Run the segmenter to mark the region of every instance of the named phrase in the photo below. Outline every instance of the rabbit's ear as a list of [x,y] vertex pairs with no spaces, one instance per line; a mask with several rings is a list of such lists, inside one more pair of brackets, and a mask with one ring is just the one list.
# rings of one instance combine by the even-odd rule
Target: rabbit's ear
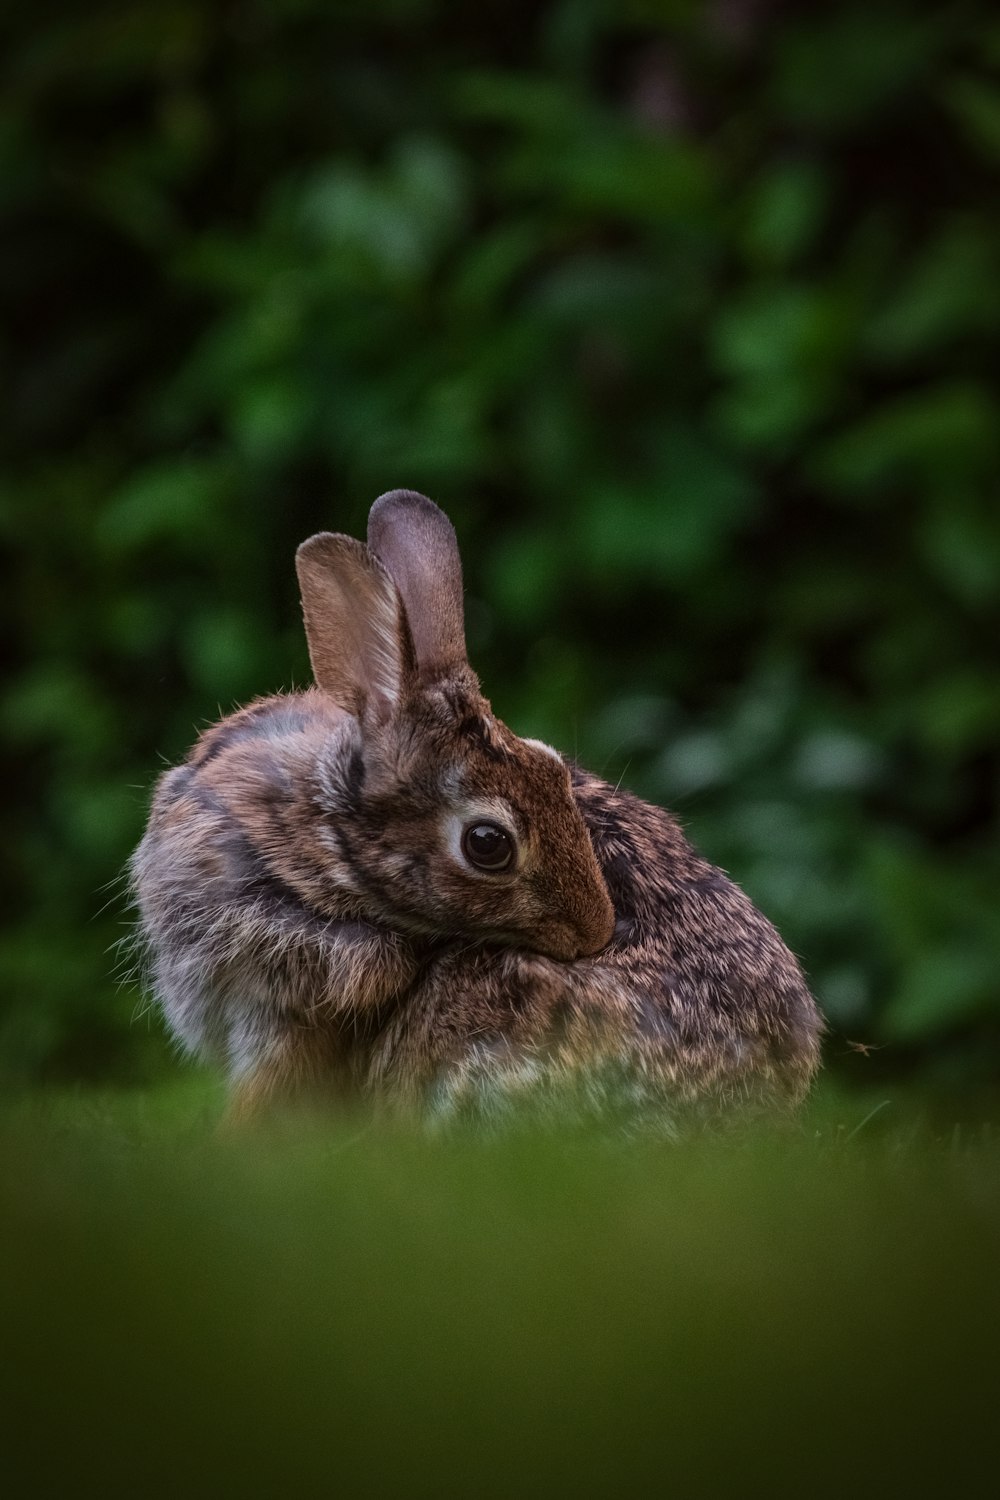
[[303,542],[295,554],[309,651],[315,681],[336,703],[358,718],[368,715],[382,722],[392,714],[404,693],[407,679],[413,672],[413,650],[399,593],[391,578],[361,542],[340,534],[320,533]]
[[368,545],[394,579],[404,604],[420,676],[425,682],[451,674],[467,663],[464,624],[462,571],[456,536],[449,519],[431,500],[415,491],[397,490],[382,495],[371,508],[368,525]]

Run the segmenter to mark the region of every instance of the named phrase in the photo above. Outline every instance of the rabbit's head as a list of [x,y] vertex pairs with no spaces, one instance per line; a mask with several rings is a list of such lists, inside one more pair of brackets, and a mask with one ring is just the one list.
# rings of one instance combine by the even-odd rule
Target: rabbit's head
[[615,917],[586,826],[574,801],[568,768],[556,751],[535,741],[520,739],[494,716],[466,659],[461,566],[454,531],[444,514],[424,496],[397,490],[376,501],[370,516],[367,546],[349,537],[322,532],[301,545],[296,558],[313,673],[319,691],[351,720],[323,772],[321,798],[350,887],[372,914],[398,930],[529,949],[565,961],[596,953],[611,939]]

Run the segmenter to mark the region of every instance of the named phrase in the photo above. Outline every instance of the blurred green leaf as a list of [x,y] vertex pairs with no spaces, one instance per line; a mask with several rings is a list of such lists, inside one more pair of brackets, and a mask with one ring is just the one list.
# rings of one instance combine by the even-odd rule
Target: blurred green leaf
[[952,383],[899,395],[820,450],[814,465],[818,478],[836,492],[861,499],[866,493],[889,486],[911,485],[918,490],[939,490],[954,494],[965,483],[989,473],[995,464],[1000,439],[991,398],[980,386],[970,383]]
[[885,1009],[882,1020],[882,1033],[897,1042],[922,1042],[990,1015],[1000,1015],[1000,986],[997,981],[996,952],[979,951],[966,945],[956,944],[923,952],[920,964],[909,966],[902,985]]
[[1000,739],[1000,684],[993,673],[982,673],[966,668],[944,678],[930,683],[925,690],[920,707],[920,726],[934,753],[957,757],[968,751],[989,752]]
[[914,14],[913,9],[897,4],[866,5],[851,3],[793,17],[777,41],[773,87],[775,109],[792,123],[830,132],[849,131],[870,123],[906,90],[919,83],[945,39],[948,14]]
[[147,465],[110,498],[97,523],[96,535],[103,548],[112,555],[127,554],[145,547],[166,543],[181,551],[195,550],[212,542],[217,534],[219,509],[224,504],[227,487],[225,471],[215,463],[180,458]]
[[958,120],[972,142],[992,161],[1000,160],[1000,88],[982,79],[970,75],[949,80],[941,91],[944,102]]
[[377,174],[354,165],[335,163],[315,175],[303,190],[299,210],[303,228],[329,256],[357,255],[364,266],[385,276],[389,282],[421,281],[428,274],[439,251],[456,235],[465,215],[466,186],[464,166],[454,148],[429,138],[407,137],[398,143],[385,170]]
[[749,258],[755,263],[769,267],[791,265],[806,252],[817,236],[826,213],[830,191],[829,178],[816,161],[803,159],[770,163],[761,178],[753,184],[747,195],[741,239]]
[[879,360],[908,360],[934,350],[948,341],[989,331],[1000,323],[1000,279],[996,275],[995,246],[988,229],[980,219],[971,219],[948,225],[923,248],[909,266],[901,284],[893,287],[886,308],[871,319],[865,333],[865,341]]
[[917,542],[929,570],[966,603],[974,606],[987,607],[1000,597],[1000,514],[995,506],[978,510],[969,505],[959,506],[943,485],[944,494],[938,504],[928,508],[916,533]]
[[266,690],[269,684],[260,682],[256,675],[256,664],[263,654],[259,622],[249,610],[204,608],[198,611],[185,628],[183,638],[184,656],[193,681],[204,695],[207,705],[214,700],[217,710],[226,712],[243,698],[253,696],[259,690]]

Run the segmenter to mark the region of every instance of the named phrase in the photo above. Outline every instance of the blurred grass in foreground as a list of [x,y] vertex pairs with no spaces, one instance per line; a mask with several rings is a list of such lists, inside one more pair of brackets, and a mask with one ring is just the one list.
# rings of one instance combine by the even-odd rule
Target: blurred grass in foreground
[[884,1108],[822,1095],[794,1135],[672,1145],[601,1142],[582,1135],[430,1138],[350,1121],[301,1121],[281,1132],[221,1140],[214,1132],[219,1093],[198,1080],[146,1095],[28,1095],[0,1113],[0,1299],[6,1468],[24,1494],[557,1495],[752,1493],[973,1493],[996,1414],[1000,1139],[986,1127],[939,1131],[897,1097]]

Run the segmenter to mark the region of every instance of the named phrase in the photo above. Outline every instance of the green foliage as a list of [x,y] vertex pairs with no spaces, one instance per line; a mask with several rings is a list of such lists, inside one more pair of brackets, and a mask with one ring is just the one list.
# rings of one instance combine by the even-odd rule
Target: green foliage
[[6,19],[0,191],[5,397],[0,542],[12,573],[3,603],[14,654],[0,709],[12,769],[0,966],[0,1054],[10,1072],[139,1073],[167,1057],[159,1037],[134,1022],[135,994],[113,992],[108,951],[127,921],[112,882],[139,834],[155,769],[184,752],[197,727],[246,697],[307,678],[291,562],[296,541],[321,526],[358,532],[374,495],[397,484],[426,489],[453,514],[466,555],[471,653],[502,716],[677,809],[705,851],[732,870],[802,954],[835,1032],[885,1043],[878,1057],[974,1079],[995,1065],[1000,1027],[1000,857],[996,851],[1000,554],[998,399],[1000,30],[987,5],[927,9],[912,0],[792,7],[561,3],[477,7],[413,0],[331,7],[315,1],[76,6],[55,2]]

